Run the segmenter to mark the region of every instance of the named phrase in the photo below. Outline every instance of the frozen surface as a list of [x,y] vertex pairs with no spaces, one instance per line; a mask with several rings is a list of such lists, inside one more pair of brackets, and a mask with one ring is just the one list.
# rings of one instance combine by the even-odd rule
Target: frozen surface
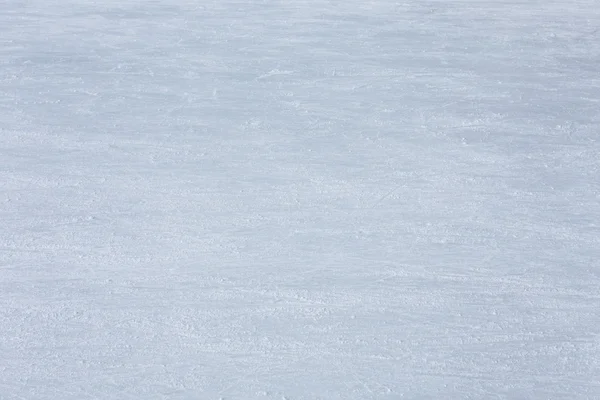
[[600,2],[588,0],[440,1],[266,1],[4,0],[0,5],[0,392],[1,400],[173,399],[177,400],[556,399],[600,399]]

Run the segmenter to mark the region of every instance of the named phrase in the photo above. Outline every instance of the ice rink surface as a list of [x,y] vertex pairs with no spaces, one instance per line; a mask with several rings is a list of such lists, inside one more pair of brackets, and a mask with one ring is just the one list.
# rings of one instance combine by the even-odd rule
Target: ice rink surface
[[596,0],[433,1],[349,0],[265,1],[3,0],[0,7],[0,400],[332,400],[411,399],[572,400],[600,398],[600,2]]

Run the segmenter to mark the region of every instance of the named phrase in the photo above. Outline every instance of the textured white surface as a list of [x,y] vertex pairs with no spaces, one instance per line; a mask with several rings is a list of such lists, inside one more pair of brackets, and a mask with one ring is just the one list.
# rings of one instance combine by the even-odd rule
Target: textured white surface
[[600,399],[600,5],[597,1],[323,1],[137,1],[3,1],[0,20],[0,399],[17,399],[280,399]]

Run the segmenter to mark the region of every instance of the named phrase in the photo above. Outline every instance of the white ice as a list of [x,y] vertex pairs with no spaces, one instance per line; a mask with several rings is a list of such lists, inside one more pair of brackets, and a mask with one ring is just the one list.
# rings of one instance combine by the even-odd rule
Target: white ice
[[600,399],[600,3],[596,0],[344,0],[154,0],[3,0],[0,4],[0,399],[5,400],[169,399],[182,400]]

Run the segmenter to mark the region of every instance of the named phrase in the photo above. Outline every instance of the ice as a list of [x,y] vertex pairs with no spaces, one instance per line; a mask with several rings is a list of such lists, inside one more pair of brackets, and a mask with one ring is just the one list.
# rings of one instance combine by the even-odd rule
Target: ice
[[557,399],[600,399],[600,10],[597,1],[390,1],[260,0],[256,1],[8,0],[0,13],[0,400],[171,399],[178,400]]

